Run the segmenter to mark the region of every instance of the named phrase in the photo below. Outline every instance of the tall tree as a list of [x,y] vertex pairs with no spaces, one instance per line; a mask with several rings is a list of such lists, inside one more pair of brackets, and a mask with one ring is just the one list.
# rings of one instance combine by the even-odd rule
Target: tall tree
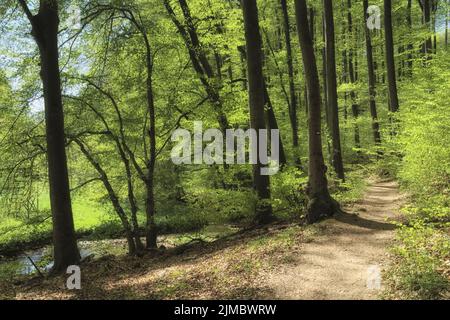
[[[378,145],[381,143],[381,138],[378,119],[376,104],[376,81],[374,68],[373,51],[371,38],[370,29],[365,25],[366,51],[368,74],[369,100],[369,104],[372,121],[372,131],[375,144]],[[363,20],[365,24],[369,17],[368,12],[368,0],[363,0],[363,14],[364,18]]]
[[[298,153],[299,143],[298,130],[297,107],[297,99],[295,87],[294,76],[294,72],[292,52],[291,39],[290,27],[289,18],[289,14],[286,0],[281,0],[281,5],[283,17],[284,33],[285,37],[287,68],[288,66],[289,88],[290,99],[289,108],[289,113],[292,131],[292,138],[294,151],[294,155]],[[298,161],[297,156],[295,161]]]
[[[251,127],[258,131],[265,128],[264,112],[265,98],[265,86],[263,73],[262,50],[262,42],[259,27],[258,11],[257,7],[256,0],[241,0],[244,20],[246,45],[247,49],[247,66],[249,94],[249,102]],[[272,207],[270,203],[270,183],[269,176],[261,174],[262,165],[258,149],[258,154],[256,163],[253,167],[253,185],[258,197],[258,203],[256,207],[256,219],[258,223],[266,223],[272,221]]]
[[48,171],[53,228],[54,263],[53,272],[63,272],[67,266],[80,263],[80,256],[77,245],[73,219],[65,145],[64,116],[61,92],[61,84],[59,64],[58,35],[59,20],[58,1],[54,0],[40,0],[38,13],[33,15],[25,0],[18,0],[31,25],[33,36],[38,46],[40,55],[41,76],[44,92],[45,113]]
[[389,100],[390,112],[397,112],[399,108],[398,94],[397,90],[396,75],[395,67],[394,50],[393,36],[392,19],[392,0],[384,0],[384,16],[385,38],[385,54],[387,77],[388,82]]
[[446,9],[445,26],[445,48],[448,49],[448,27],[449,23],[450,7],[450,0],[447,0],[445,4],[446,4]]
[[[431,29],[431,7],[432,1],[430,0],[419,0],[419,3],[422,10],[422,19],[424,24],[425,24],[427,32],[430,33]],[[423,45],[423,53],[427,56],[425,57],[430,58],[430,56],[432,49],[432,40],[431,35],[428,35]]]
[[[408,72],[409,76],[412,76],[413,72],[413,55],[412,55],[414,48],[413,43],[409,40],[407,47],[408,53],[407,58]],[[407,13],[406,18],[408,27],[410,32],[413,32],[412,27],[412,0],[408,0],[407,7]]]
[[[354,43],[355,45],[353,28],[352,5],[352,0],[347,0],[347,23],[350,49],[349,47],[348,52],[348,58],[347,56],[349,78],[352,85],[356,82],[357,78],[357,58],[354,52],[353,47]],[[352,105],[352,114],[354,118],[354,139],[356,147],[360,149],[360,138],[359,127],[357,123],[357,120],[359,116],[359,106],[357,102],[357,98],[355,90],[352,89],[350,92],[351,101]]]
[[445,49],[448,49],[448,19],[450,15],[450,0],[447,0],[446,5],[445,21]]
[[325,24],[326,64],[326,74],[328,110],[328,114],[330,130],[332,141],[332,161],[334,169],[339,179],[345,180],[345,177],[343,164],[341,147],[339,121],[337,88],[336,67],[335,44],[334,20],[333,11],[333,5],[331,0],[323,0]]
[[321,116],[321,103],[320,85],[314,48],[308,25],[307,6],[305,0],[295,0],[295,6],[296,20],[300,46],[302,52],[305,77],[307,84],[308,90],[309,113],[309,169],[308,173],[309,177],[308,188],[307,193],[309,198],[306,217],[308,223],[314,223],[324,217],[330,216],[339,211],[339,205],[329,194],[327,177],[326,176],[326,167],[324,161],[322,149]]

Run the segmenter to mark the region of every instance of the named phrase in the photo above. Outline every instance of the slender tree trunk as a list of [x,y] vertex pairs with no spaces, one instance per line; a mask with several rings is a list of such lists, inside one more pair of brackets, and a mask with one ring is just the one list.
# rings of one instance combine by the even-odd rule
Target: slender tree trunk
[[58,30],[59,24],[58,5],[56,0],[41,1],[38,14],[33,17],[24,0],[20,3],[30,21],[34,38],[39,48],[40,56],[41,76],[44,92],[47,153],[50,196],[53,226],[54,264],[52,272],[63,272],[70,265],[77,265],[80,261],[80,255],[77,247],[71,203],[67,161],[65,146],[64,117],[61,90],[58,44]]
[[294,75],[294,71],[292,54],[291,39],[289,17],[287,5],[286,0],[281,0],[281,5],[283,17],[284,30],[286,49],[286,57],[287,61],[289,82],[290,104],[289,112],[292,131],[292,138],[295,157],[297,162],[299,160],[298,155],[299,141],[298,133],[297,104],[297,97],[295,88]]
[[[347,0],[347,8],[348,10],[347,14],[348,30],[348,34],[351,40],[350,43],[350,48],[348,51],[348,66],[349,76],[351,84],[353,84],[356,82],[358,74],[357,71],[357,62],[354,66],[354,58],[356,58],[355,53],[354,55],[353,45],[355,42],[353,39],[353,20],[351,11],[352,7],[352,3],[351,0]],[[357,97],[355,91],[351,89],[350,94],[352,105],[352,113],[354,120],[354,139],[356,148],[361,148],[360,141],[359,127],[357,121],[359,117],[359,106],[357,102]]]
[[[269,130],[279,130],[279,128],[278,124],[270,97],[267,87],[267,85],[264,81],[264,91],[265,111],[265,115],[267,122],[266,128]],[[283,142],[281,137],[280,135],[279,144],[279,163],[282,169],[287,164],[287,160]]]
[[146,247],[149,249],[157,248],[157,229],[155,219],[156,212],[154,188],[154,173],[156,161],[156,127],[155,110],[152,75],[153,74],[152,65],[152,57],[150,45],[147,35],[144,31],[143,33],[146,46],[146,55],[147,77],[146,87],[147,95],[147,104],[149,120],[148,136],[150,144],[150,149],[149,158],[146,165],[147,169],[147,175],[145,183],[146,187]]
[[326,167],[324,161],[322,150],[321,121],[321,99],[319,78],[313,44],[309,30],[308,22],[306,0],[295,0],[295,7],[298,35],[302,53],[305,76],[308,88],[309,114],[309,169],[308,173],[309,177],[308,188],[307,192],[309,200],[306,217],[307,223],[314,223],[324,217],[330,216],[339,211],[339,205],[330,195],[328,189],[328,184],[326,176]]
[[119,197],[118,196],[111,184],[107,174],[102,167],[94,158],[83,143],[78,139],[74,138],[74,142],[79,146],[80,150],[98,173],[101,180],[104,186],[107,191],[109,198],[114,209],[118,215],[123,227],[127,241],[128,247],[128,255],[136,255],[141,245],[140,238],[137,242],[137,240],[124,210],[120,203]]
[[[423,3],[422,7],[423,13],[423,19],[424,23],[426,26],[427,32],[431,32],[431,0],[419,0]],[[432,49],[432,39],[430,35],[426,40],[424,44],[424,53],[429,60],[430,56]]]
[[[264,94],[265,114],[266,128],[269,130],[279,130],[278,124],[275,113],[273,109],[273,105],[271,100],[267,86],[267,82],[264,78]],[[279,144],[279,163],[282,168],[287,164],[287,160],[283,142],[280,135]],[[241,46],[239,50],[243,51],[244,60],[245,64],[247,53],[245,47]],[[264,59],[261,60],[264,66]]]
[[[372,119],[372,130],[374,141],[376,145],[380,145],[381,141],[377,111],[376,106],[376,83],[374,67],[373,62],[373,51],[370,30],[365,26],[366,49],[367,57],[368,76],[369,98],[369,102],[370,112]],[[363,0],[363,8],[364,24],[369,17],[367,13],[368,5],[368,0]]]
[[[412,53],[414,49],[413,43],[409,42],[407,46],[408,53],[407,57],[408,73],[411,78],[413,74],[413,57]],[[410,31],[411,33],[412,31],[412,0],[408,0],[407,7],[407,24]]]
[[[348,51],[344,50],[342,55],[343,65],[343,77],[342,79],[343,83],[348,83],[348,61],[347,52]],[[344,95],[344,109],[343,107],[344,115],[343,114],[345,123],[346,122],[348,117],[347,102],[348,104],[348,92],[346,91]]]
[[385,36],[386,66],[388,82],[389,96],[390,107],[390,111],[397,112],[399,108],[399,105],[397,89],[396,76],[394,54],[393,32],[392,27],[392,5],[391,0],[384,0],[384,16]]
[[327,70],[327,50],[326,41],[325,18],[325,13],[323,13],[322,18],[322,38],[324,45],[321,51],[322,57],[322,71],[323,93],[324,91],[323,98],[323,106],[326,126],[327,132],[326,130],[327,137],[326,142],[329,159],[328,160],[329,164],[334,167],[334,162],[333,157],[334,155],[333,148],[330,142],[333,140],[332,135],[332,126],[330,114],[330,105],[328,99],[328,93]]
[[[251,124],[251,128],[258,130],[265,129],[264,112],[264,82],[262,56],[262,42],[259,28],[258,13],[256,0],[241,0],[244,20],[246,45],[247,49],[248,82],[249,90],[249,101]],[[253,178],[254,188],[257,194],[259,200],[256,209],[256,221],[263,224],[273,220],[272,211],[272,207],[270,203],[270,183],[269,176],[261,175],[262,162],[258,151],[257,163],[253,167]]]
[[445,48],[448,49],[448,27],[449,23],[450,7],[450,0],[447,0],[446,5],[447,6],[446,10],[445,27]]
[[195,25],[186,0],[178,0],[179,3],[184,16],[186,25],[184,25],[178,20],[169,0],[163,0],[163,3],[172,21],[177,28],[185,43],[192,64],[213,106],[221,130],[224,134],[229,127],[228,119],[223,109],[223,103],[220,94],[220,89],[214,84],[218,81],[215,81],[216,76],[209,62],[204,49],[200,42]]
[[345,180],[344,168],[343,166],[340,136],[337,89],[335,46],[334,21],[333,12],[333,5],[331,0],[323,0],[325,21],[326,49],[326,78],[327,86],[328,114],[330,129],[332,140],[332,149],[333,167],[339,179]]
[[437,0],[432,0],[432,22],[433,40],[433,53],[436,54],[437,54],[437,39],[436,24],[436,20],[437,4]]

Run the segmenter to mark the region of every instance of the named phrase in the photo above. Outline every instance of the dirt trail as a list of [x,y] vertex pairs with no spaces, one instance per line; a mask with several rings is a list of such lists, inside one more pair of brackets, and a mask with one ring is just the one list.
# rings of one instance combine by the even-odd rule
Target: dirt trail
[[375,181],[370,183],[363,199],[351,207],[343,208],[348,213],[339,215],[335,218],[320,223],[317,227],[319,234],[311,237],[311,242],[305,244],[301,254],[294,263],[289,266],[283,266],[279,272],[268,276],[269,285],[275,290],[276,298],[283,299],[376,299],[382,289],[383,284],[378,286],[376,280],[368,281],[368,279],[376,279],[377,270],[382,270],[387,261],[387,249],[394,236],[394,226],[388,222],[397,216],[399,207],[402,203],[402,197],[395,182],[389,181]]

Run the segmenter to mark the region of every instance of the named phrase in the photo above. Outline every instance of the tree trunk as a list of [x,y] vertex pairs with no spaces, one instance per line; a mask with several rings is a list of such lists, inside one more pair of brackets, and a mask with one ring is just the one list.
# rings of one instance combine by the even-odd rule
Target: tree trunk
[[[267,87],[266,83],[264,83],[264,92],[265,108],[265,112],[267,120],[267,124],[266,128],[269,130],[279,130],[279,128],[278,124],[270,97]],[[281,168],[282,168],[287,164],[287,160],[285,151],[281,136],[280,135],[279,144],[279,163]]]
[[[267,86],[267,82],[264,78],[264,92],[265,116],[266,128],[269,130],[273,129],[275,130],[279,130],[278,124],[270,97],[269,92]],[[287,164],[287,160],[283,142],[280,135],[279,144],[279,163],[282,168]],[[238,49],[242,52],[244,64],[245,63],[247,53],[245,48],[246,47],[242,46]],[[264,59],[262,59],[262,63],[264,64]],[[247,75],[244,76],[247,78]]]
[[333,14],[333,5],[331,0],[323,0],[324,9],[326,44],[326,77],[327,89],[328,113],[329,123],[332,140],[332,161],[334,169],[339,179],[345,180],[344,168],[343,166],[340,136],[337,89],[336,69],[335,46],[334,21]]
[[[430,32],[431,28],[431,0],[423,0],[422,3],[423,3],[422,7],[423,13],[423,20],[426,26],[427,32]],[[426,40],[424,44],[424,53],[429,60],[430,56],[432,49],[432,39],[430,35]]]
[[152,65],[152,55],[150,45],[147,34],[143,31],[144,38],[146,46],[146,55],[147,77],[146,86],[147,90],[147,104],[149,120],[148,136],[150,144],[150,155],[147,161],[147,175],[145,183],[146,187],[146,245],[147,249],[153,249],[157,248],[157,231],[155,217],[156,212],[154,194],[154,171],[156,163],[156,131],[155,110],[152,75],[153,74]]
[[324,217],[330,216],[339,211],[339,205],[330,195],[328,189],[328,184],[326,176],[326,167],[324,161],[322,149],[321,124],[321,103],[320,86],[314,49],[308,25],[307,8],[305,0],[295,0],[295,7],[297,28],[303,59],[303,63],[308,90],[309,114],[309,179],[307,192],[309,200],[306,216],[307,223],[314,223]]
[[[245,29],[245,35],[247,50],[247,61],[249,94],[249,103],[251,123],[251,127],[258,131],[265,128],[264,113],[264,83],[262,57],[262,43],[259,28],[258,14],[256,0],[241,0],[242,5]],[[253,167],[253,185],[258,197],[258,203],[256,207],[256,222],[264,224],[273,220],[272,207],[270,203],[270,183],[269,176],[261,175],[261,168],[263,167],[258,151],[257,162]]]
[[64,117],[61,93],[61,85],[59,65],[58,38],[58,30],[59,22],[57,0],[45,1],[40,0],[39,14],[32,16],[24,1],[21,4],[32,24],[32,33],[39,48],[41,70],[40,75],[42,80],[44,92],[46,132],[48,171],[53,230],[54,260],[53,272],[64,272],[68,266],[80,264],[80,256],[77,246],[72,211],[65,144]]
[[384,12],[385,20],[384,18],[385,34],[385,45],[386,65],[388,84],[389,95],[390,109],[391,112],[397,112],[399,109],[399,105],[397,89],[396,76],[394,54],[393,32],[392,27],[392,5],[391,0],[384,0]]
[[[354,54],[353,45],[355,43],[353,39],[353,20],[351,11],[352,7],[352,3],[351,0],[347,0],[347,7],[348,11],[347,14],[348,30],[348,34],[350,38],[350,48],[348,51],[348,67],[350,83],[353,84],[356,82],[358,76],[357,69],[357,61],[354,62],[354,57],[356,58]],[[360,141],[359,127],[357,122],[359,115],[359,106],[357,102],[357,97],[355,91],[351,89],[350,94],[352,106],[352,113],[354,120],[354,139],[356,148],[361,148]]]
[[448,49],[448,30],[450,10],[450,0],[447,0],[446,5],[447,6],[446,10],[445,27],[445,48]]
[[[413,74],[413,58],[412,53],[414,49],[413,43],[409,42],[407,46],[408,53],[407,57],[408,73],[408,74],[411,78]],[[408,0],[407,9],[407,22],[409,30],[412,32],[412,0]]]
[[[369,101],[370,111],[372,119],[372,130],[374,141],[376,145],[380,145],[381,141],[381,137],[379,127],[376,105],[376,83],[374,67],[373,62],[373,51],[370,30],[365,26],[366,49],[367,57],[368,76],[369,96]],[[363,9],[364,23],[369,17],[367,13],[368,5],[368,0],[363,0]]]
[[289,81],[290,103],[289,113],[292,131],[292,137],[294,152],[297,161],[299,161],[298,156],[299,141],[298,134],[297,103],[297,98],[295,89],[294,74],[291,41],[290,27],[288,10],[286,0],[281,0],[281,5],[283,17],[284,30],[285,38],[288,72]]
[[185,43],[192,64],[213,106],[221,130],[223,134],[229,127],[228,119],[223,109],[223,103],[220,94],[219,87],[214,84],[218,81],[215,81],[216,76],[209,62],[206,54],[200,42],[194,22],[191,16],[189,6],[185,0],[178,0],[186,22],[186,27],[178,20],[169,0],[164,0],[164,5],[170,17],[177,28]]
[[125,232],[125,236],[127,240],[128,248],[128,255],[136,255],[141,245],[140,240],[136,239],[136,230],[133,231],[125,212],[121,206],[119,198],[117,194],[114,190],[111,184],[107,174],[98,162],[94,158],[83,143],[78,139],[74,139],[74,142],[79,146],[80,150],[98,173],[101,180],[107,192],[112,205],[121,220],[122,226]]

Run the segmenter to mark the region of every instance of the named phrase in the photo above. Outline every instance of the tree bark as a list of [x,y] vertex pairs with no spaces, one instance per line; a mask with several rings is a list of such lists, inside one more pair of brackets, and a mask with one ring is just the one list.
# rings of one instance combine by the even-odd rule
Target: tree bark
[[332,140],[332,161],[334,169],[339,179],[345,180],[344,168],[343,166],[340,136],[337,89],[336,68],[335,45],[333,6],[331,0],[324,0],[323,3],[324,7],[326,46],[326,74],[328,110],[329,123]]
[[57,0],[41,0],[38,14],[33,16],[24,1],[19,1],[31,23],[33,36],[39,48],[41,69],[40,74],[42,80],[44,93],[47,153],[50,196],[53,226],[54,265],[52,269],[53,272],[64,272],[68,266],[80,264],[80,255],[77,247],[72,210],[65,145],[64,116],[61,92],[61,85],[59,65],[58,34],[59,20]]
[[[347,14],[348,30],[348,34],[350,38],[350,48],[348,51],[348,68],[350,83],[353,85],[357,80],[358,75],[357,70],[357,61],[354,62],[354,57],[356,58],[354,54],[353,45],[355,42],[353,38],[353,19],[351,11],[352,7],[352,3],[351,0],[347,0],[347,7],[348,11]],[[350,94],[352,106],[351,108],[354,121],[354,139],[356,148],[360,148],[360,138],[359,127],[357,123],[360,108],[357,102],[357,97],[355,91],[351,89]]]
[[[378,119],[376,104],[376,83],[374,67],[373,52],[370,30],[365,26],[366,49],[367,57],[368,76],[369,98],[369,105],[372,121],[372,130],[374,141],[376,145],[381,145],[381,138]],[[363,0],[363,8],[364,24],[369,17],[367,13],[368,5],[368,0]]]
[[[412,53],[414,49],[413,43],[409,42],[407,46],[408,53],[407,57],[408,73],[408,74],[411,78],[413,74],[413,57]],[[411,33],[412,31],[412,0],[408,0],[407,7],[407,24],[410,31]]]
[[448,27],[449,23],[450,7],[450,0],[447,0],[446,5],[447,6],[446,10],[445,27],[445,48],[448,49]]
[[[265,114],[267,122],[266,128],[269,130],[279,130],[279,128],[278,124],[270,97],[267,87],[267,85],[264,80],[264,92],[265,110]],[[279,161],[280,167],[283,168],[287,164],[287,160],[283,142],[281,137],[280,135],[279,144],[279,157],[280,155]]]
[[306,219],[308,223],[318,222],[321,218],[330,216],[339,211],[339,205],[330,195],[328,189],[328,182],[326,176],[326,167],[324,161],[322,149],[321,122],[321,100],[319,79],[313,43],[311,37],[308,24],[307,8],[305,0],[295,0],[295,5],[296,19],[299,41],[302,53],[305,76],[308,89],[309,113],[309,169],[308,174],[309,178],[307,194],[309,199],[307,208]]
[[[421,5],[423,13],[423,21],[426,26],[427,31],[430,32],[431,28],[431,0],[420,0],[422,5]],[[424,53],[426,56],[429,60],[432,49],[432,40],[431,36],[429,36],[424,43]]]
[[[249,90],[249,103],[251,123],[251,127],[258,131],[265,128],[264,111],[264,82],[262,58],[262,43],[259,28],[258,13],[256,0],[241,0],[244,20],[247,57],[248,82]],[[269,176],[261,175],[262,164],[260,160],[260,156],[258,151],[257,163],[253,167],[253,185],[258,197],[258,203],[256,207],[256,222],[262,224],[270,222],[273,218],[272,211],[272,207],[270,203],[270,183]]]
[[397,112],[399,109],[399,105],[397,89],[396,76],[394,54],[393,32],[392,27],[392,5],[391,0],[384,0],[384,12],[385,20],[384,18],[385,36],[385,51],[386,65],[388,84],[389,95],[390,109],[391,112]]
[[286,59],[288,70],[289,83],[290,103],[289,113],[292,131],[292,137],[294,152],[296,156],[296,161],[299,161],[298,157],[297,157],[299,145],[298,129],[297,108],[297,97],[295,88],[294,75],[294,71],[292,53],[291,39],[289,18],[288,9],[287,5],[286,0],[281,0],[281,5],[283,17],[284,30],[286,50]]

